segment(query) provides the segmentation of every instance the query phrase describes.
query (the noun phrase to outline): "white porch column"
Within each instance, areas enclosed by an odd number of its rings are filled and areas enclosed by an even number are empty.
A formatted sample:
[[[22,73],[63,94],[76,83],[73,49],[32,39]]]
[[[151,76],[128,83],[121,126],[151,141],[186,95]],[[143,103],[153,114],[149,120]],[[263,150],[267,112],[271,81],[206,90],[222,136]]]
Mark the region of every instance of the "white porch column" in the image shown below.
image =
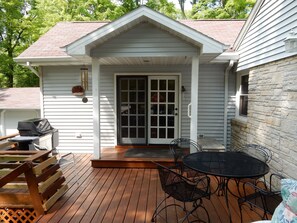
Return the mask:
[[[198,93],[199,73],[199,58],[198,56],[194,56],[193,58],[192,56],[192,61],[191,80],[191,111],[190,138],[192,140],[197,141],[197,137],[198,117]],[[190,151],[191,153],[196,152],[195,149],[196,148],[190,148]]]
[[[100,91],[99,87],[100,75],[100,64],[98,59],[94,58],[93,60],[92,58],[92,85],[93,105],[93,151],[94,149],[93,155],[95,159],[99,159],[101,156],[100,134],[100,97],[99,93]]]

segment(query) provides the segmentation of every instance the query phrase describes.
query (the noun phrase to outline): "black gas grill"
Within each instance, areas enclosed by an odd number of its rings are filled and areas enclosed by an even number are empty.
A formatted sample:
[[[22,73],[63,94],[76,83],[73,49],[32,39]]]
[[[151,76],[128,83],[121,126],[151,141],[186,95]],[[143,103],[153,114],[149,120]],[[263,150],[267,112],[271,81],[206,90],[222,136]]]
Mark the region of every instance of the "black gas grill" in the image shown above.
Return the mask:
[[[17,129],[18,129],[20,136],[41,136],[52,132],[54,128],[52,127],[47,119],[43,118],[41,119],[31,119],[23,121],[20,121],[19,120]]]
[[[34,144],[36,144],[40,146],[45,147],[50,150],[55,148],[58,146],[59,142],[59,137],[58,130],[52,127],[48,120],[44,118],[35,118],[37,119],[32,119],[21,121],[18,122],[18,126],[17,128],[19,132],[20,136],[13,138],[9,141],[18,142],[20,151],[21,150],[34,150]]]

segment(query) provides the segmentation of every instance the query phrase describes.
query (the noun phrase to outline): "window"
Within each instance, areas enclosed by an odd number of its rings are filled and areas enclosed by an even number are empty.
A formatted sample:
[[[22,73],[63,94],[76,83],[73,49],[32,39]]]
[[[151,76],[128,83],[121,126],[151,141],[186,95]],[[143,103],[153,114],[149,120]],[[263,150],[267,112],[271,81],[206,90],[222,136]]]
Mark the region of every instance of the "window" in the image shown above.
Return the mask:
[[[247,116],[248,106],[248,82],[249,76],[247,75],[243,75],[241,76],[240,77],[239,97],[239,110],[238,112],[239,116],[243,116],[245,117]]]

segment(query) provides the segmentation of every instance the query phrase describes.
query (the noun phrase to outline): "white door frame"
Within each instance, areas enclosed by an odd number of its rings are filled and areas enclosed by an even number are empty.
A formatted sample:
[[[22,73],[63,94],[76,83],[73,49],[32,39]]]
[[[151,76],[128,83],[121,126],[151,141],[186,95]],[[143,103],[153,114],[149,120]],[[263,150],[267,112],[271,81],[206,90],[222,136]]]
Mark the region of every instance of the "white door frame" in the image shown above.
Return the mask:
[[[146,77],[155,76],[167,76],[173,77],[171,76],[176,76],[178,81],[178,91],[177,89],[178,95],[178,120],[177,137],[180,137],[181,133],[181,89],[181,73],[147,73],[145,72],[141,73],[137,72],[139,73],[114,73],[114,103],[115,111],[117,111],[118,107],[117,98],[117,88],[116,90],[117,78],[119,76],[148,76]],[[117,139],[118,132],[117,131],[117,113],[118,112],[114,112],[114,117],[115,141],[115,145],[117,145],[118,144]]]

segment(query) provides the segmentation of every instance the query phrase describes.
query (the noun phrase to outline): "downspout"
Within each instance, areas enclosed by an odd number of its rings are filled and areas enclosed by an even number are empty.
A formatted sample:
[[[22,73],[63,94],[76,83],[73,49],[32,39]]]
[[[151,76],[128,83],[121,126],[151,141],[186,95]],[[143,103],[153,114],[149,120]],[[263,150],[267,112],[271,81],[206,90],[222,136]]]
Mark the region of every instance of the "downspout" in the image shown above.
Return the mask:
[[[40,76],[37,70],[36,70],[32,67],[30,62],[28,62],[30,61],[26,62],[26,66],[36,75],[38,76],[36,77],[40,77]]]
[[[6,110],[4,110],[6,109],[2,110],[0,115],[1,127],[1,135],[4,136],[5,136],[6,133],[5,132],[4,117]]]
[[[234,64],[234,61],[230,59],[228,67],[225,69],[224,80],[225,84],[224,101],[224,145],[226,149],[227,147],[227,130],[228,112],[228,98],[229,84],[228,79],[229,81],[229,73]]]
[[[42,80],[42,72],[40,67],[39,66],[39,71],[38,71],[32,67],[30,62],[28,61],[27,60],[26,65],[39,79],[40,93],[40,111],[38,115],[36,116],[39,117],[43,118],[44,117],[43,106],[43,95],[42,91],[43,93]],[[37,111],[36,112],[37,114]]]

